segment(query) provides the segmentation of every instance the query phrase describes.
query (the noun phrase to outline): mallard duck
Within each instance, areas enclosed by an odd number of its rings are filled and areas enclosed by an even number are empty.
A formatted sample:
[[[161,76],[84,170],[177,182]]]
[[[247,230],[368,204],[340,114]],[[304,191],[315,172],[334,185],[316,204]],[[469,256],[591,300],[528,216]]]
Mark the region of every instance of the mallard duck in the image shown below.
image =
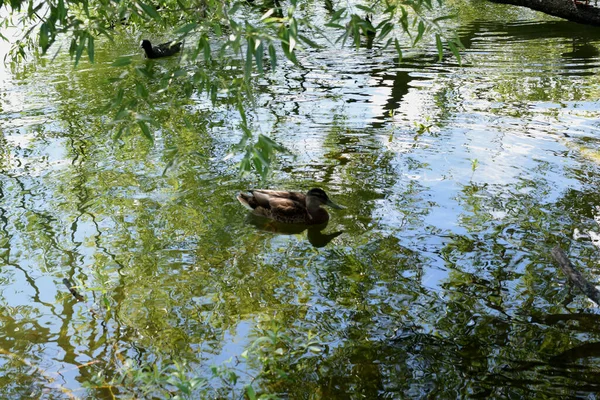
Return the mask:
[[[325,205],[338,209],[345,208],[336,204],[330,200],[324,190],[317,188],[312,188],[305,194],[297,192],[269,190],[250,190],[249,193],[239,193],[237,197],[240,203],[257,215],[266,217],[284,223],[302,223],[312,225],[326,223],[329,219],[329,215],[327,211],[319,206]]]
[[[165,57],[173,55],[181,50],[182,42],[177,42],[173,41],[153,46],[149,40],[142,40],[141,45],[145,52],[147,58],[152,59]]]

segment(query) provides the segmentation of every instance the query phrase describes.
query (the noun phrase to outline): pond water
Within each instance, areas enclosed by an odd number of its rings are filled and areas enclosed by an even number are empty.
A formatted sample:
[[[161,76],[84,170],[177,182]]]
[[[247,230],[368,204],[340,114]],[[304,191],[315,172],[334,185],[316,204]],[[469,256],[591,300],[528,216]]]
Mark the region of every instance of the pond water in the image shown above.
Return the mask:
[[[598,274],[600,206],[599,100],[600,30],[487,4],[472,15],[464,13],[456,28],[465,47],[462,66],[448,55],[438,62],[435,44],[426,45],[398,60],[393,50],[341,48],[301,53],[302,68],[282,64],[277,73],[257,80],[261,92],[248,107],[250,128],[284,146],[263,183],[254,174],[239,176],[237,165],[243,155],[237,144],[243,139],[238,112],[225,107],[212,108],[204,96],[184,96],[179,87],[146,108],[161,125],[153,128],[154,143],[136,133],[115,140],[109,105],[118,84],[108,80],[123,71],[110,65],[120,54],[136,55],[128,78],[135,82],[133,66],[146,66],[151,86],[166,71],[177,68],[177,58],[148,62],[140,57],[136,34],[123,34],[115,44],[97,44],[96,64],[74,67],[67,57],[29,62],[22,70],[0,70],[1,173],[0,178],[0,390],[5,398],[160,398],[177,387],[160,379],[179,369],[187,378],[205,378],[190,398],[243,397],[244,385],[285,398],[593,398],[600,390],[600,316],[596,306],[567,282],[549,253],[556,244],[564,248],[577,267],[593,282]],[[323,230],[279,232],[277,226],[251,217],[235,198],[238,191],[259,186],[300,190],[321,187],[346,210],[330,210],[331,220]],[[78,302],[64,284],[66,277],[85,299]]]

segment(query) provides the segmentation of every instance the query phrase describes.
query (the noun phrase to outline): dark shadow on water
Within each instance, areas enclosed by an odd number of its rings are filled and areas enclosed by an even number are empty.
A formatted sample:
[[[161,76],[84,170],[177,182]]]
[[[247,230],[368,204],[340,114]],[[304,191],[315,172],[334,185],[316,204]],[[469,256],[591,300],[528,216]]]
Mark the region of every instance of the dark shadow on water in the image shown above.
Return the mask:
[[[250,213],[246,221],[260,230],[285,235],[290,235],[299,234],[307,230],[307,239],[313,246],[319,248],[325,246],[335,238],[343,233],[343,231],[339,231],[332,233],[323,233],[322,231],[327,227],[328,223],[317,225],[295,224],[288,224],[275,221],[262,217],[251,214]]]

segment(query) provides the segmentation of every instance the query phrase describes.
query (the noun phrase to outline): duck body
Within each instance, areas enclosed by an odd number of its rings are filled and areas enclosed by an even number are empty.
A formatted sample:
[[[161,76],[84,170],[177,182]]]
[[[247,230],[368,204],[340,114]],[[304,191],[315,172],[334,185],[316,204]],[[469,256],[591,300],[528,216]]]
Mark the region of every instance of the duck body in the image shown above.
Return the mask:
[[[141,45],[145,52],[146,57],[150,59],[154,59],[158,58],[167,57],[175,54],[181,50],[182,42],[178,42],[172,41],[153,46],[149,40],[142,40]]]
[[[323,190],[318,188],[314,188],[305,193],[288,191],[268,190],[251,190],[247,193],[239,193],[237,198],[240,203],[257,215],[272,219],[276,221],[286,223],[316,225],[326,223],[329,219],[329,215],[327,211],[319,206],[326,205],[335,208],[342,209],[343,207],[336,204],[331,201]]]

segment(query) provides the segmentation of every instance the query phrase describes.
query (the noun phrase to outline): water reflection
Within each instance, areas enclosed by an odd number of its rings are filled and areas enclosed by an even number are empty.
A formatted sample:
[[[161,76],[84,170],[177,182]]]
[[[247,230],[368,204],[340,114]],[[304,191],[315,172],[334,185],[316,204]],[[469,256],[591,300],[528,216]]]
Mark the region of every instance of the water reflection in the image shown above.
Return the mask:
[[[326,233],[322,232],[328,227],[328,222],[318,225],[296,224],[289,224],[283,223],[259,216],[250,213],[245,221],[256,228],[263,231],[284,235],[294,235],[303,233],[306,229],[307,233],[307,238],[311,245],[318,248],[326,246],[329,243],[344,232],[343,230],[332,233]]]
[[[0,188],[1,333],[3,393],[12,399],[54,388],[26,364],[39,365],[69,389],[78,390],[100,374],[120,381],[119,366],[128,357],[138,366],[169,364],[170,360],[188,360],[191,375],[211,376],[208,367],[233,357],[241,372],[236,391],[260,374],[264,391],[293,398],[316,392],[327,398],[372,397],[424,398],[511,397],[594,395],[598,372],[598,318],[583,297],[569,289],[547,255],[556,242],[567,243],[573,256],[592,276],[597,274],[596,249],[588,239],[573,238],[572,231],[596,232],[599,174],[597,158],[580,154],[582,145],[594,155],[599,148],[597,122],[598,32],[587,29],[568,23],[536,21],[505,23],[478,14],[460,28],[467,66],[459,67],[450,53],[439,63],[435,44],[399,62],[393,50],[342,48],[333,58],[329,52],[303,53],[304,70],[289,69],[261,78],[268,82],[255,100],[260,106],[248,121],[292,151],[279,157],[269,184],[303,186],[322,181],[346,197],[349,211],[320,226],[286,225],[248,214],[230,197],[253,179],[238,177],[234,163],[223,158],[240,139],[235,113],[211,109],[201,98],[185,103],[179,96],[147,111],[162,124],[154,145],[135,134],[115,143],[105,116],[92,112],[110,100],[118,83],[107,83],[105,77],[115,72],[101,62],[115,59],[114,48],[137,49],[137,40],[97,50],[99,65],[71,72],[68,59],[58,58],[51,71],[40,66],[21,76],[9,76],[1,106],[3,173]],[[265,320],[269,334],[284,333],[266,359],[246,363],[237,359]],[[90,398],[126,397],[129,388],[98,385],[87,390]],[[60,282],[64,278],[78,284],[96,312],[76,300]],[[264,235],[305,235],[310,245],[291,239],[265,244]],[[135,87],[135,72],[122,80],[123,88]],[[267,374],[281,369],[291,376],[290,381]],[[173,162],[173,154],[199,154]],[[547,382],[558,375],[562,381],[549,388]],[[211,393],[197,398],[230,397]],[[161,78],[158,68],[150,82]]]

